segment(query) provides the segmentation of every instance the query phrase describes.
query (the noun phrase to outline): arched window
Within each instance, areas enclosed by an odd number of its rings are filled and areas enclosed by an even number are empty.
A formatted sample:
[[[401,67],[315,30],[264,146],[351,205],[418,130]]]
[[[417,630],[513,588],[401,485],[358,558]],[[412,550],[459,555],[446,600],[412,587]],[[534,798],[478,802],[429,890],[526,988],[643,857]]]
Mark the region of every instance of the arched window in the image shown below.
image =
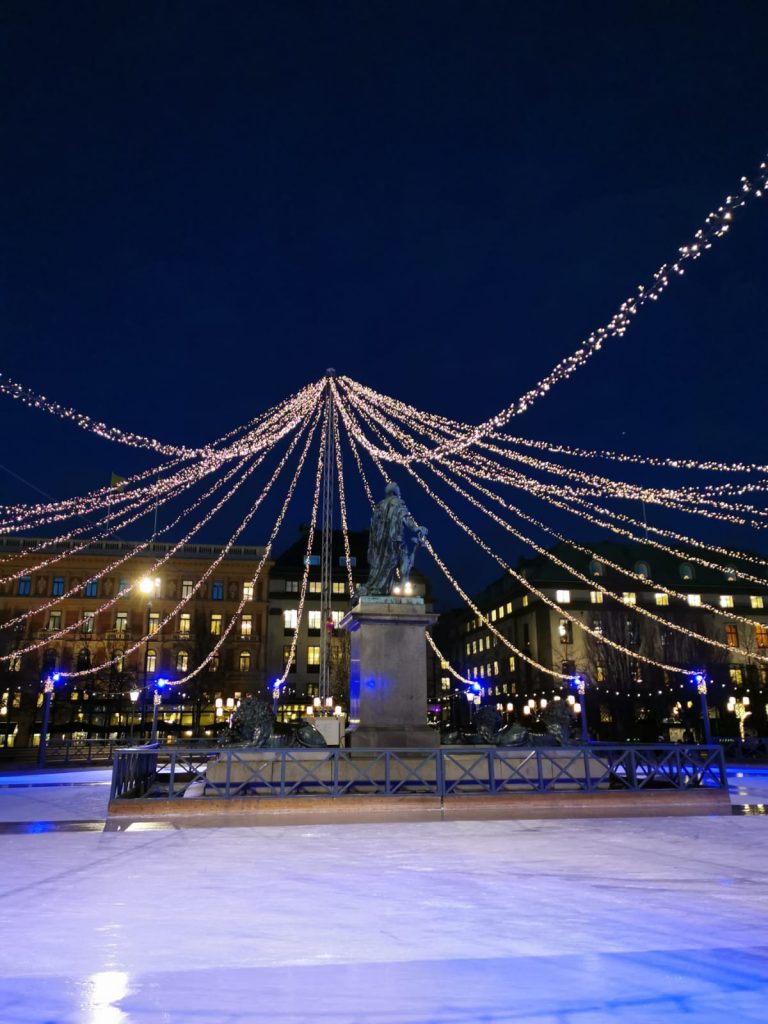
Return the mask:
[[[589,572],[592,577],[603,577],[605,574],[605,566],[599,560],[591,560],[589,566]]]
[[[157,652],[153,649],[149,649],[146,653],[146,668],[147,672],[155,672],[157,667]]]
[[[240,652],[239,661],[239,670],[244,673],[249,672],[251,667],[251,654],[249,650],[245,650]]]
[[[634,572],[638,575],[644,578],[650,578],[650,567],[648,563],[644,561],[638,561],[634,567]]]
[[[731,566],[725,568],[724,572],[725,578],[727,582],[736,582],[737,580],[736,570]]]
[[[188,672],[189,656],[187,650],[179,650],[176,659],[176,670],[179,672]]]
[[[77,670],[79,671],[91,668],[91,656],[90,651],[86,646],[79,651],[77,659]]]
[[[679,567],[679,572],[681,579],[688,581],[692,581],[695,577],[694,567],[688,563],[681,563]]]

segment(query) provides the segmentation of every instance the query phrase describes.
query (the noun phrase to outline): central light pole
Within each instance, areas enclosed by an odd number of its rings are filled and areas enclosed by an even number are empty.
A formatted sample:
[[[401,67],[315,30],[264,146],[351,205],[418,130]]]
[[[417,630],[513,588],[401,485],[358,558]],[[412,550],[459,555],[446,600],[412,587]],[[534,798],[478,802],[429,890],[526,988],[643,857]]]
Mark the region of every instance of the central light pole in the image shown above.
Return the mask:
[[[153,697],[153,711],[151,735],[151,743],[157,742],[158,724],[158,715],[162,700],[161,691],[169,681],[166,679],[157,679]]]
[[[581,719],[580,723],[581,727],[581,739],[584,744],[589,742],[588,722],[587,717],[586,686],[586,681],[583,675],[574,677],[574,682],[579,698]]]
[[[59,681],[60,677],[60,673],[54,673],[46,677],[43,691],[44,695],[42,721],[37,763],[39,767],[44,767],[46,758],[47,738],[49,723],[51,705],[54,688],[55,683]]]
[[[144,739],[144,714],[148,691],[148,664],[152,609],[152,597],[160,592],[161,578],[145,576],[140,580],[138,585],[140,592],[148,597],[147,604],[147,631],[144,654],[142,699],[141,712],[141,739]],[[153,731],[156,731],[156,711],[153,703]]]
[[[700,698],[704,743],[711,746],[712,740],[707,696],[707,685],[706,676],[702,673],[695,673],[694,678]]]

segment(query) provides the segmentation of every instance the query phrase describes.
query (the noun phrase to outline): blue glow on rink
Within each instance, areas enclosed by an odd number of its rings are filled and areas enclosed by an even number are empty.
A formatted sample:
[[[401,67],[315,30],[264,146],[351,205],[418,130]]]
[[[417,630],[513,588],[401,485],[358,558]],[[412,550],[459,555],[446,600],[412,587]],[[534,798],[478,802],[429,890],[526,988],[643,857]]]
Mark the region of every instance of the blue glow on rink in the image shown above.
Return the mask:
[[[69,785],[56,784],[56,774],[16,776],[38,784],[0,787],[0,817],[11,830],[0,830],[0,926],[0,1023],[5,1024],[475,1024],[707,1024],[765,1022],[768,1017],[768,816],[537,821],[492,820],[285,824],[256,827],[154,827],[126,820],[120,831],[102,831],[95,818],[106,811],[105,772],[68,773]],[[761,768],[729,770],[730,787],[760,802],[768,789],[768,772]]]

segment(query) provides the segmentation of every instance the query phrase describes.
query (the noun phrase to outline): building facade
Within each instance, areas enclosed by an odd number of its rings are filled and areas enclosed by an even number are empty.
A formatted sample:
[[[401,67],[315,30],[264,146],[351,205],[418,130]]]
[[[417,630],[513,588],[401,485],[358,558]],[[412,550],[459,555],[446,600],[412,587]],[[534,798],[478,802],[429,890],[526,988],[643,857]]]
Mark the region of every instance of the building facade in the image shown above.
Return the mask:
[[[73,541],[51,546],[30,538],[0,537],[3,577],[17,577],[0,584],[0,653],[12,656],[0,665],[0,742],[26,744],[39,732],[40,681],[48,675],[105,666],[96,673],[70,679],[64,676],[54,692],[52,734],[104,737],[144,733],[158,679],[169,681],[161,690],[160,735],[213,734],[243,694],[263,691],[266,643],[268,562],[255,586],[252,581],[265,549],[235,545],[212,573],[206,571],[223,550],[219,545],[186,544],[157,570],[152,567],[172,549],[170,544],[154,543],[140,555],[131,555],[135,544],[125,541],[95,541],[81,552],[72,551]],[[206,667],[184,686],[185,677],[201,664],[230,625],[230,632]],[[15,625],[12,620],[29,611],[33,614]],[[38,570],[33,567],[54,557],[54,561]],[[187,597],[189,601],[175,613],[176,604]],[[34,652],[14,654],[34,644]],[[21,549],[35,547],[34,554],[24,555]],[[155,634],[145,643],[140,639],[149,632]],[[129,592],[128,586],[144,581]]]
[[[436,629],[445,656],[463,677],[477,681],[482,702],[497,704],[505,714],[520,713],[523,704],[569,693],[569,683],[547,675],[510,650],[504,641],[546,668],[585,679],[590,707],[589,724],[593,733],[603,737],[655,740],[677,721],[695,727],[700,705],[691,673],[702,672],[706,677],[713,730],[732,736],[738,727],[734,715],[727,710],[728,699],[748,700],[752,728],[765,734],[768,664],[759,659],[768,656],[768,588],[741,580],[729,566],[720,570],[703,567],[649,547],[605,542],[593,545],[594,559],[562,544],[552,549],[552,553],[594,583],[586,583],[544,556],[521,561],[516,569],[531,585],[572,615],[575,623],[561,615],[508,574],[495,582],[475,599],[488,624],[469,610],[442,617]],[[442,720],[455,719],[467,688],[443,669],[441,673]],[[585,633],[578,623],[634,652],[689,673],[667,671],[645,664]],[[723,644],[716,648],[694,637],[696,632]],[[620,596],[618,601],[601,592],[600,585]],[[649,610],[660,622],[636,612],[636,608]],[[714,605],[723,615],[707,612],[706,604]],[[663,588],[677,591],[682,597],[671,596]],[[749,624],[730,616],[748,617]],[[634,579],[619,570],[634,572]]]

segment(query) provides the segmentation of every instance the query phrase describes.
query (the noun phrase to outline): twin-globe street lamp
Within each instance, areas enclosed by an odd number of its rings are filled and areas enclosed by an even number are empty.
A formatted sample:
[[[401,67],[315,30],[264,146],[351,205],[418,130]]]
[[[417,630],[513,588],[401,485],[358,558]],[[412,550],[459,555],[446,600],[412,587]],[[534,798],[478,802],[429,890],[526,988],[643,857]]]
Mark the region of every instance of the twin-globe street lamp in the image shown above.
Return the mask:
[[[145,644],[143,675],[141,724],[143,733],[144,712],[148,687],[148,666],[152,608],[152,598],[158,596],[162,582],[160,577],[143,576],[139,581],[138,586],[139,592],[147,597],[147,636]],[[153,694],[153,714],[152,719],[151,742],[155,742],[157,738],[158,708],[161,702],[161,697],[157,687],[163,687],[167,681],[157,679],[156,688]]]

